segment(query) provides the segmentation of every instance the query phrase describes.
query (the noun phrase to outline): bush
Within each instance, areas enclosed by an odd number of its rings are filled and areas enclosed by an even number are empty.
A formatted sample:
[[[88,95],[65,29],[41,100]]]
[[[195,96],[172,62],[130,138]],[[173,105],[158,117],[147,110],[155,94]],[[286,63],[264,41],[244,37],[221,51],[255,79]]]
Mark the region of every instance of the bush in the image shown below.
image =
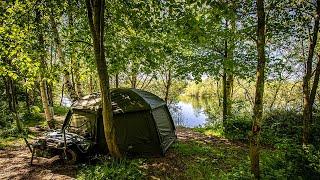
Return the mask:
[[[260,157],[261,175],[261,179],[320,179],[320,152],[312,146],[304,147],[304,148],[300,145],[293,144],[289,143],[284,144],[276,150],[262,150]],[[250,159],[245,160],[236,165],[231,171],[223,173],[221,179],[253,179],[250,168]]]
[[[274,111],[267,114],[264,119],[262,126],[261,141],[265,144],[275,144],[284,142],[288,140],[292,140],[296,142],[300,142],[302,138],[302,115],[294,111]]]
[[[273,111],[266,114],[263,121],[262,125],[261,136],[261,143],[265,145],[275,145],[279,143],[285,143],[289,141],[293,143],[300,144],[302,140],[303,120],[302,114],[294,111]],[[235,116],[227,120],[225,124],[224,135],[228,138],[236,140],[241,140],[248,141],[248,135],[251,130],[252,126],[252,117],[245,115],[240,116]],[[311,125],[310,141],[314,146],[319,147],[320,145],[320,113],[314,115],[314,121],[315,123]],[[201,132],[208,129],[217,130],[216,128],[210,127],[206,127],[199,130],[196,130]]]
[[[12,115],[8,112],[8,108],[6,103],[2,101],[0,101],[0,118],[1,116],[0,121],[0,129],[3,129],[10,125],[13,121],[13,119]]]
[[[15,120],[14,122],[5,128],[1,129],[0,130],[0,138],[8,138],[12,137],[15,138],[24,137],[22,136],[26,135],[30,133],[30,130],[27,128],[22,127],[22,132],[20,132],[16,125],[16,124]]]
[[[19,117],[18,117],[22,124],[22,132],[19,132],[19,131],[16,125],[16,121],[13,118],[12,114],[5,114],[4,112],[4,119],[0,119],[2,120],[0,122],[5,121],[5,123],[0,123],[3,128],[0,129],[0,137],[3,138],[15,137],[16,138],[21,137],[30,133],[29,129],[26,127],[33,126],[34,126],[38,124],[44,120],[44,118],[40,113],[41,109],[36,106],[30,107],[30,111],[24,110],[21,109],[19,113]]]
[[[57,115],[63,116],[66,115],[69,110],[69,108],[62,106],[54,106],[54,113]]]
[[[320,149],[320,118],[319,116],[320,114],[317,114],[317,116],[315,116],[315,123],[311,125],[311,126],[310,135],[311,133],[310,141],[313,145],[319,149]]]
[[[250,166],[250,162],[248,159],[247,161],[243,161],[241,162],[237,165],[233,167],[231,171],[227,172],[222,172],[220,179],[226,180],[233,179],[250,180],[254,179],[254,177],[252,173],[251,174]]]
[[[248,141],[248,134],[251,130],[252,124],[251,117],[245,116],[235,116],[235,117],[227,119],[226,123],[225,124],[225,136],[231,139],[238,140]]]
[[[34,122],[38,122],[44,120],[44,119],[43,115],[40,114],[41,110],[38,106],[33,106],[30,108],[30,112],[26,111],[22,112],[22,121],[26,122],[30,122],[30,121]]]
[[[261,139],[262,143],[274,145],[278,143],[284,143],[291,140],[292,143],[301,144],[302,139],[303,123],[303,118],[302,114],[294,111],[274,111],[269,113],[265,117],[262,127]],[[319,118],[320,120],[319,114],[314,114],[315,123],[311,125],[310,136],[311,134],[310,140],[311,144],[316,145],[314,146],[319,146],[320,140],[320,123]]]
[[[319,179],[320,177],[320,153],[319,149],[316,149],[313,145],[305,146],[291,144],[286,146],[285,146],[283,150],[286,151],[286,159],[287,163],[289,160],[291,167],[292,171],[289,173],[292,177],[299,176],[304,178],[305,179]]]
[[[83,169],[80,170],[79,174],[78,179],[143,179],[144,175],[140,169],[139,170],[139,165],[143,164],[142,163],[140,159],[132,160],[127,160],[125,159],[117,161],[112,159],[105,159],[103,163],[102,164],[92,165]]]

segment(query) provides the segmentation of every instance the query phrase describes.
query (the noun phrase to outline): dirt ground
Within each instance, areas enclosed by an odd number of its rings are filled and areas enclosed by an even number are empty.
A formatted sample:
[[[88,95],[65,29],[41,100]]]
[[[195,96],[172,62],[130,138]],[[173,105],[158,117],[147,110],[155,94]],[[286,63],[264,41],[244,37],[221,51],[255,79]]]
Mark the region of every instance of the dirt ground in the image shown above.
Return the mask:
[[[13,149],[9,148],[11,149],[0,150],[0,179],[73,179],[76,175],[76,166],[63,166],[56,157],[51,159],[39,158],[35,158],[33,165],[30,165],[30,160],[31,154],[29,150],[25,147],[17,147]]]
[[[43,158],[35,158],[33,165],[30,165],[30,160],[31,154],[29,150],[25,146],[21,145],[17,145],[0,151],[0,179],[75,179],[78,167],[77,165],[64,165],[56,158],[49,159]],[[171,149],[167,152],[165,157],[154,158],[150,158],[147,162],[142,168],[148,169],[148,175],[150,179],[157,179],[158,175],[164,176],[167,173],[171,173],[178,174],[185,168],[183,163],[179,162],[182,158]],[[222,144],[226,145],[230,143],[231,144],[228,140],[206,136],[186,128],[178,128],[177,131],[178,141],[185,143],[187,143],[190,141],[199,141],[205,143],[216,144]],[[235,143],[233,146],[237,146]],[[239,146],[244,146],[240,144]]]

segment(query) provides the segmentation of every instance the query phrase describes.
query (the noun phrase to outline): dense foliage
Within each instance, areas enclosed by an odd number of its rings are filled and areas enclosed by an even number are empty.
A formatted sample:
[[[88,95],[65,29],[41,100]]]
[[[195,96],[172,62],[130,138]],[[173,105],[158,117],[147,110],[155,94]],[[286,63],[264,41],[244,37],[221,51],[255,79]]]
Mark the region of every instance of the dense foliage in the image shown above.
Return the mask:
[[[106,68],[104,72],[109,76],[106,83],[112,88],[135,88],[147,90],[159,96],[178,111],[177,101],[188,101],[196,109],[205,113],[211,121],[204,127],[194,129],[198,132],[244,143],[255,140],[262,150],[260,162],[261,166],[261,177],[267,179],[300,177],[304,179],[319,179],[320,169],[319,165],[320,123],[318,82],[320,74],[320,54],[318,38],[320,15],[320,1],[283,0],[209,1],[169,1],[141,0],[127,1],[111,0],[104,3],[102,18],[104,26],[102,42]],[[66,0],[48,1],[40,0],[36,1],[28,0],[18,1],[0,1],[0,141],[0,148],[6,148],[5,141],[34,135],[30,127],[35,126],[43,128],[59,126],[62,122],[55,122],[68,111],[67,106],[77,99],[101,89],[95,52],[94,35],[90,30],[90,20],[86,1]],[[141,162],[127,160],[116,162],[108,160],[104,163],[82,169],[78,178],[91,179],[110,179],[115,176],[121,179],[134,179],[141,178],[145,175],[139,168]],[[217,163],[208,164],[203,158],[215,153],[215,148],[194,144],[178,144],[173,148],[180,156],[200,155],[199,164],[185,166],[186,174],[191,177],[209,179],[219,174],[215,167]],[[221,178],[251,178],[249,158],[239,162],[234,162],[225,157],[232,152],[226,151],[217,161],[227,159],[226,166],[236,165],[220,173]],[[265,17],[258,17],[263,10]],[[103,2],[97,0],[91,2]]]

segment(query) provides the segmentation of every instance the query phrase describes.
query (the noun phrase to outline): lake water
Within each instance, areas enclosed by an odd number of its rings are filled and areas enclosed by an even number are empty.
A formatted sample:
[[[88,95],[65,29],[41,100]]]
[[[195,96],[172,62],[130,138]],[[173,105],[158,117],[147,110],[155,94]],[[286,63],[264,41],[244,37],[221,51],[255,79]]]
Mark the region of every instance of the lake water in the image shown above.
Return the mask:
[[[181,126],[193,128],[196,127],[202,127],[210,124],[219,123],[218,120],[219,112],[218,105],[214,102],[209,99],[186,98],[186,97],[182,99],[181,99],[177,102],[170,105],[169,106],[170,111],[176,126]]]
[[[214,102],[209,99],[202,99],[187,97],[183,97],[185,98],[180,98],[180,100],[176,102],[169,105],[169,109],[171,113],[173,119],[176,126],[180,126],[192,128],[195,127],[202,127],[211,123],[216,122],[218,118],[214,115],[217,115],[219,111],[217,108],[218,105]],[[69,98],[65,97],[62,100],[62,105],[69,107],[70,107],[72,103],[71,102]]]
[[[203,126],[208,122],[208,118],[206,114],[203,111],[203,109],[198,110],[193,107],[191,103],[183,102],[179,102],[175,104],[174,107],[170,107],[170,111],[174,120],[174,122],[176,126],[193,127],[198,127]]]

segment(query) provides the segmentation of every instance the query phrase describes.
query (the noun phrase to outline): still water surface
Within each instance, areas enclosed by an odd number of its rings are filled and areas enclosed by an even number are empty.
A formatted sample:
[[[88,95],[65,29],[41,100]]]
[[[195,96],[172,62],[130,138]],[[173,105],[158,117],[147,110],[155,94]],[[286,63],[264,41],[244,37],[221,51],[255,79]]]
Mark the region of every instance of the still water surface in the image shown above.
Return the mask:
[[[192,105],[191,103],[179,101],[172,107],[174,105],[168,106],[171,108],[169,108],[175,124],[177,126],[191,127],[189,128],[204,126],[208,121],[208,116],[204,113],[204,109],[195,109]]]

